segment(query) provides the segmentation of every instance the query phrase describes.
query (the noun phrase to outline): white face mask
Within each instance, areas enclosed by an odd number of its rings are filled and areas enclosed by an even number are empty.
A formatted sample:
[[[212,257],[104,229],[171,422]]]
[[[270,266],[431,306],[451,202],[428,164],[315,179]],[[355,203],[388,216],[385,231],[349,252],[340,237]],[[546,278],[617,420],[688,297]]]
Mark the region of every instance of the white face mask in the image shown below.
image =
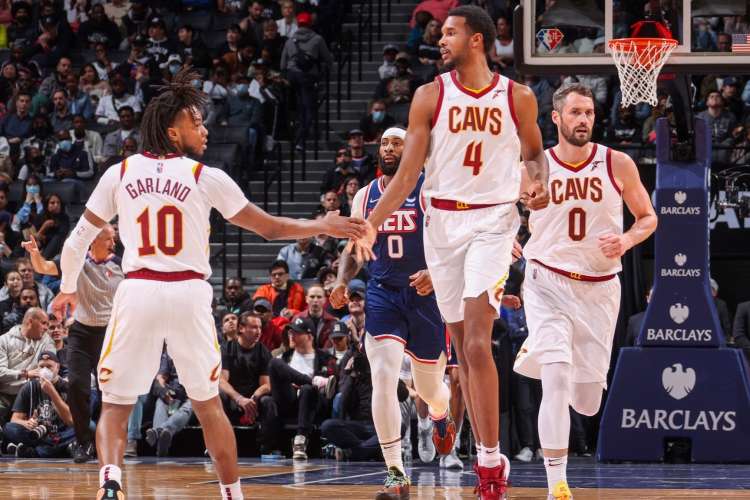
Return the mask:
[[[49,381],[52,381],[54,377],[54,373],[49,368],[45,367],[44,367],[39,370],[39,376]]]

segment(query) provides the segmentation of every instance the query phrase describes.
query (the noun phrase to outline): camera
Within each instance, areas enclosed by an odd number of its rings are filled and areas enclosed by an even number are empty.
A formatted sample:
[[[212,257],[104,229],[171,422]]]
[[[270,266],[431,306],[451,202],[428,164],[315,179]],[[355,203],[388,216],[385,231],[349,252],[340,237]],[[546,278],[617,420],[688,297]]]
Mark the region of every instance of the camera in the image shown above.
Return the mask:
[[[47,432],[47,427],[44,425],[38,425],[32,429],[31,428],[31,432],[35,435],[38,440],[40,440],[46,436]]]

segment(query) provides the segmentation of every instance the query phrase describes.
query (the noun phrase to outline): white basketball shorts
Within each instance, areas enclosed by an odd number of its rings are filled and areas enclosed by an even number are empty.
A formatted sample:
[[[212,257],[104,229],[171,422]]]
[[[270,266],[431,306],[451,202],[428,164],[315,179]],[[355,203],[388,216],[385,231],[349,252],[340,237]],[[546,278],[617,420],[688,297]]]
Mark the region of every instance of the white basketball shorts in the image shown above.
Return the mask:
[[[528,377],[541,379],[541,365],[559,362],[571,364],[573,368],[573,383],[599,383],[605,388],[610,362],[611,351],[620,304],[620,281],[618,277],[602,282],[592,282],[576,280],[559,274],[533,261],[529,261],[526,268],[523,289],[523,300],[529,333],[516,358],[514,368],[516,372]]]
[[[199,401],[204,401],[218,395],[218,383],[221,371],[221,356],[211,309],[213,290],[208,282],[198,279],[170,282],[141,279],[126,279],[118,287],[114,299],[112,316],[108,326],[98,367],[98,379],[103,395],[103,401],[116,404],[133,404],[139,395],[148,393],[159,368],[163,346],[166,341],[168,353],[174,361],[180,383],[184,386],[189,397]]]
[[[499,310],[512,258],[511,252],[519,226],[519,218],[516,205],[509,203],[490,207],[460,211],[442,210],[429,205],[425,216],[424,239],[425,256],[440,310],[446,323],[456,323],[464,320],[464,299],[477,297],[487,291],[492,306]]]

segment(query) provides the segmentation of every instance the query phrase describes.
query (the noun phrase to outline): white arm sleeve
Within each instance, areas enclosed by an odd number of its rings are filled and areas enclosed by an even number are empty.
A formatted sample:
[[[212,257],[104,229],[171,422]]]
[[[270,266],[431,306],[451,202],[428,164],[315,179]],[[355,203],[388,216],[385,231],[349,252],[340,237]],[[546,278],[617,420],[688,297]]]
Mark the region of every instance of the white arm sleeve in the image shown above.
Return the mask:
[[[61,254],[60,265],[62,272],[62,278],[60,288],[61,292],[66,293],[73,293],[76,291],[77,281],[84,263],[85,256],[90,245],[99,233],[100,229],[90,222],[83,216],[81,216],[76,226],[65,242]]]

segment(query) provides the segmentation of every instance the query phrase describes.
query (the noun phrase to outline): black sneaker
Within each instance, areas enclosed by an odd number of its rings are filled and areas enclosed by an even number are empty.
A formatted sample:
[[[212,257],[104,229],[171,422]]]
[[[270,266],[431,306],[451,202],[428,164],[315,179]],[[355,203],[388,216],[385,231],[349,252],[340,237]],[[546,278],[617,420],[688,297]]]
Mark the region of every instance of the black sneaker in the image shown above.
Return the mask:
[[[77,442],[73,442],[71,446],[71,452],[74,462],[79,464],[88,462],[90,460],[91,456],[89,452],[89,448],[91,447],[91,444],[81,444]]]
[[[121,488],[120,484],[116,481],[112,480],[107,480],[97,492],[96,500],[125,500],[125,495]]]
[[[145,438],[147,442],[150,446],[155,447],[157,444],[159,437],[159,429],[151,428],[146,431]]]
[[[169,449],[171,445],[172,439],[172,433],[167,429],[162,429],[159,435],[157,446],[157,456],[160,457],[168,456]]]

